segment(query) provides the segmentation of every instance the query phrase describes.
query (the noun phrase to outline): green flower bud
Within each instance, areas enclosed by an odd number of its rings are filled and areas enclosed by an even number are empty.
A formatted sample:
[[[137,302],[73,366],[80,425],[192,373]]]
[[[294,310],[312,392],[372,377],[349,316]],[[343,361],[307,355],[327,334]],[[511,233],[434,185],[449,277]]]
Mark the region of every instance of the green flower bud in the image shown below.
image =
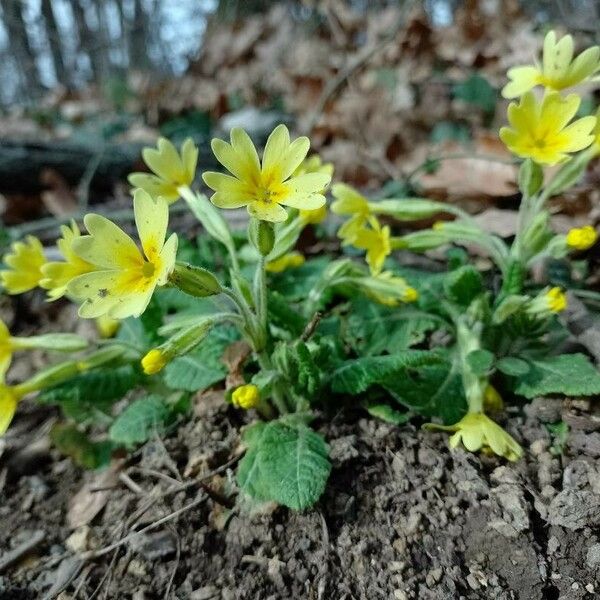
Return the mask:
[[[251,218],[248,227],[248,238],[262,256],[267,256],[272,251],[275,244],[275,236],[274,225],[272,222]]]
[[[368,203],[372,213],[391,216],[400,221],[411,221],[429,218],[444,212],[448,212],[447,205],[442,203],[423,199],[407,198],[409,199],[391,199]]]
[[[222,291],[221,285],[215,276],[208,270],[185,263],[181,262],[177,262],[174,269],[169,276],[169,281],[182,291],[190,295],[198,297],[205,297],[218,294]]]

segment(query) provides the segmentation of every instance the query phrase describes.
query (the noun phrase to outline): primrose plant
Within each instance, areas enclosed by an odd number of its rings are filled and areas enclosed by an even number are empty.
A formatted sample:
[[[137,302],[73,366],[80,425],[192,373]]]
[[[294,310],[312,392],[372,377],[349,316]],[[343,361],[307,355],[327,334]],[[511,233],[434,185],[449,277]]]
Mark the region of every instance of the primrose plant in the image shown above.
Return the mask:
[[[269,135],[261,160],[249,136],[242,129],[232,129],[230,143],[215,138],[212,143],[213,154],[230,173],[204,172],[204,182],[215,191],[210,201],[190,188],[195,175],[198,151],[189,139],[178,152],[170,142],[160,138],[157,148],[144,149],[143,158],[153,173],[133,173],[129,179],[133,187],[133,214],[139,243],[106,216],[88,213],[83,219],[87,233],[83,236],[75,223],[63,226],[57,246],[64,260],[50,262],[36,237],[16,242],[4,260],[7,267],[0,275],[6,292],[17,295],[41,286],[51,301],[66,296],[79,305],[79,317],[97,320],[100,331],[120,328],[115,338],[103,341],[87,355],[55,365],[23,383],[1,387],[2,432],[8,427],[19,399],[35,391],[39,402],[59,404],[68,420],[52,431],[56,445],[87,467],[104,465],[117,447],[133,447],[169,426],[188,407],[190,395],[225,379],[226,371],[220,357],[238,339],[239,355],[228,376],[227,400],[237,409],[255,409],[263,419],[246,428],[243,438],[248,448],[237,469],[240,489],[256,501],[273,500],[298,510],[313,504],[323,491],[330,469],[327,444],[309,425],[313,417],[311,408],[341,351],[332,339],[314,333],[320,317],[305,310],[303,315],[287,305],[285,296],[267,288],[267,276],[304,263],[303,255],[292,251],[304,227],[322,222],[326,215],[325,191],[331,180],[332,168],[315,156],[306,159],[310,142],[305,136],[291,141],[287,128],[281,124]],[[213,241],[200,238],[204,251],[168,232],[169,204],[183,198]],[[63,334],[13,339],[4,327],[5,368],[13,351],[31,347],[79,351],[87,342],[77,336]],[[246,245],[233,233],[219,210],[245,207],[250,215]],[[85,433],[86,425],[101,423],[109,430],[107,438],[91,439]],[[406,286],[387,281],[389,297],[406,295]],[[119,401],[137,387],[146,393],[123,406]],[[353,277],[366,290],[364,271]]]
[[[568,306],[565,291],[557,286],[539,287],[529,280],[530,268],[550,259],[561,259],[592,247],[598,238],[593,225],[571,229],[566,235],[552,232],[548,200],[578,182],[590,160],[600,153],[600,125],[595,115],[575,118],[582,100],[575,92],[564,96],[563,90],[589,80],[600,68],[600,48],[590,48],[573,60],[573,41],[570,35],[558,40],[552,31],[545,37],[542,66],[524,66],[509,70],[510,83],[503,90],[504,97],[520,99],[508,106],[509,127],[500,128],[500,137],[512,153],[522,160],[518,180],[521,196],[516,235],[509,246],[499,237],[487,232],[459,208],[417,199],[370,202],[345,186],[333,186],[333,212],[349,217],[338,232],[344,243],[364,251],[372,273],[379,273],[386,258],[394,249],[421,252],[447,246],[480,247],[490,258],[496,268],[484,276],[468,262],[464,254],[453,252],[449,273],[436,274],[413,273],[413,282],[419,293],[418,310],[404,313],[413,317],[414,327],[444,329],[448,332],[437,347],[427,351],[410,349],[378,359],[363,357],[344,365],[333,377],[334,390],[356,394],[377,385],[410,412],[441,418],[444,424],[429,424],[428,428],[452,431],[451,447],[461,443],[470,451],[485,449],[515,461],[523,451],[512,437],[487,416],[503,405],[497,386],[507,393],[528,398],[549,394],[590,395],[600,393],[600,374],[584,354],[561,354],[561,343],[569,334],[555,317]],[[431,228],[396,237],[391,236],[389,226],[380,224],[380,215],[407,221],[435,215],[449,212],[455,220],[435,222]],[[375,413],[397,422],[406,416],[374,403]]]

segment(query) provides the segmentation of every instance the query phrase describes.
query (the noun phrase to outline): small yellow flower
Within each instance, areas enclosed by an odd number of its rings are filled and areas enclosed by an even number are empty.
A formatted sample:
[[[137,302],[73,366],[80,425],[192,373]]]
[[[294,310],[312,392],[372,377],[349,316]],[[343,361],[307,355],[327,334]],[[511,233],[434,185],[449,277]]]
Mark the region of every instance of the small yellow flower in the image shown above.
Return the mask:
[[[405,291],[402,298],[403,302],[408,303],[414,302],[418,300],[419,296],[419,295],[418,291],[414,288],[410,287],[408,287]]]
[[[597,232],[590,224],[584,227],[571,229],[567,234],[566,241],[569,248],[577,250],[587,250],[595,244],[598,238]]]
[[[40,287],[48,290],[48,300],[55,300],[65,295],[68,283],[73,279],[78,276],[95,270],[94,265],[80,258],[73,250],[73,242],[81,237],[80,231],[75,221],[71,221],[70,227],[65,225],[61,227],[62,236],[57,242],[57,246],[65,261],[48,262],[41,267],[43,278],[39,283]]]
[[[13,418],[16,411],[17,405],[23,394],[19,390],[17,387],[9,386],[2,382],[0,385],[0,435],[3,435],[7,430]]]
[[[180,155],[170,140],[160,137],[157,143],[157,148],[144,148],[142,153],[144,161],[154,174],[137,172],[130,174],[128,180],[134,187],[143,189],[153,197],[161,197],[169,203],[176,201],[180,196],[178,188],[182,186],[190,186],[195,177],[198,155],[198,149],[191,138],[187,138],[182,145]]]
[[[569,154],[585,149],[595,140],[592,131],[596,123],[596,117],[590,116],[581,118],[568,125],[569,121],[575,116],[580,104],[580,97],[572,93],[564,99],[558,92],[547,93],[541,102],[537,102],[532,92],[527,92],[521,99],[519,104],[511,103],[508,109],[508,118],[511,128],[503,126],[500,130],[500,138],[513,153],[523,158],[530,158],[538,163],[552,165],[565,160]]]
[[[520,96],[540,84],[550,90],[559,91],[579,84],[589,79],[600,67],[600,49],[597,45],[587,49],[573,60],[574,46],[572,36],[567,35],[558,40],[555,31],[549,31],[546,36],[544,41],[542,65],[528,65],[511,68],[508,72],[508,76],[511,81],[503,88],[502,95],[506,98],[515,98]]]
[[[268,138],[264,151],[261,163],[254,145],[246,132],[239,128],[233,128],[230,136],[231,144],[219,139],[213,139],[211,146],[215,155],[219,161],[232,175],[213,172],[204,172],[203,177],[206,184],[216,192],[211,198],[211,202],[219,208],[230,209],[246,206],[250,215],[261,220],[273,222],[284,222],[288,216],[284,206],[288,206],[300,210],[317,210],[325,204],[325,198],[321,192],[330,182],[331,176],[325,173],[307,173],[293,177],[294,172],[303,161],[309,149],[310,143],[307,137],[301,137],[291,142],[288,129],[283,125],[278,125]]]
[[[331,211],[338,215],[351,217],[338,230],[337,235],[347,244],[352,242],[358,233],[364,226],[371,212],[370,206],[367,198],[351,187],[342,183],[333,184],[332,190],[332,194],[336,199],[331,206]]]
[[[252,384],[247,384],[236,388],[232,394],[231,400],[234,406],[247,410],[256,407],[260,400],[260,393],[258,387]]]
[[[46,262],[46,260],[41,242],[35,236],[27,236],[26,240],[13,243],[11,247],[11,252],[7,254],[3,257],[3,262],[11,269],[0,271],[0,280],[5,290],[9,294],[20,294],[28,291],[38,286],[43,276],[41,269]]]
[[[152,375],[161,371],[166,365],[169,362],[167,358],[160,349],[152,349],[142,358],[141,363],[144,373],[148,375]]]
[[[303,161],[295,171],[293,175],[294,177],[310,173],[322,173],[328,175],[330,179],[333,175],[334,167],[332,163],[323,163],[321,158],[318,154],[314,154]],[[300,217],[304,224],[320,224],[327,218],[327,208],[324,204],[322,207],[312,210],[300,210]],[[319,192],[325,196],[326,187]]]
[[[96,319],[96,328],[101,337],[106,339],[114,337],[118,331],[120,327],[120,321],[112,318],[105,315],[102,315]]]
[[[426,425],[426,429],[437,429],[455,432],[449,439],[450,448],[455,448],[461,443],[468,451],[475,452],[480,450],[490,451],[511,461],[516,461],[521,457],[523,452],[521,446],[505,431],[497,424],[483,413],[468,413],[456,424],[449,426],[444,426],[430,423]]]
[[[591,147],[591,153],[595,156],[600,155],[600,107],[596,112],[596,123],[592,135],[594,136],[594,140]]]
[[[305,262],[305,257],[298,252],[290,252],[273,261],[269,261],[265,267],[268,272],[279,273],[291,268],[296,268],[302,266]]]
[[[141,315],[147,306],[156,287],[164,285],[174,267],[177,248],[177,236],[173,233],[165,243],[168,220],[168,204],[161,198],[152,198],[145,190],[138,189],[134,194],[134,215],[143,253],[132,239],[116,225],[105,217],[95,214],[86,215],[84,222],[90,235],[83,236],[73,242],[73,251],[81,258],[94,265],[97,270],[78,276],[68,284],[68,293],[82,302],[78,314],[84,318],[96,318],[104,314],[117,319]]]
[[[387,225],[382,227],[377,219],[373,216],[369,218],[370,228],[365,227],[359,230],[353,238],[352,245],[360,249],[367,251],[366,259],[372,274],[377,275],[381,272],[386,257],[391,253],[390,234],[390,229]]]

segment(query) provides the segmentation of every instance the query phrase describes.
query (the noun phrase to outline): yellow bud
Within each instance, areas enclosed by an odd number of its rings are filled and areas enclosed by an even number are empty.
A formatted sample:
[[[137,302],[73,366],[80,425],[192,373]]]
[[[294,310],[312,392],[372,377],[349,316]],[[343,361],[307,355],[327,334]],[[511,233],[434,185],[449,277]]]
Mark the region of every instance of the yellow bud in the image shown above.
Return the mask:
[[[407,303],[414,302],[419,299],[419,295],[418,291],[414,288],[410,287],[408,287],[404,293],[403,300],[403,301]]]
[[[494,386],[488,384],[484,392],[484,407],[486,412],[498,412],[502,409],[504,405],[503,400],[501,396]]]
[[[566,296],[559,287],[553,287],[544,295],[548,305],[548,309],[552,312],[557,313],[561,312],[567,308],[567,300]]]
[[[596,243],[598,236],[596,230],[590,225],[579,228],[572,228],[567,234],[566,239],[568,247],[577,250],[585,250],[591,247]]]
[[[432,229],[436,231],[439,231],[443,229],[445,224],[445,222],[443,221],[437,221],[432,225]]]
[[[297,252],[292,252],[282,256],[279,258],[268,262],[265,267],[268,272],[275,273],[279,273],[291,268],[296,268],[301,266],[304,264],[305,260],[304,256]]]
[[[102,315],[96,319],[96,327],[99,333],[102,338],[110,338],[114,337],[119,329],[120,325],[120,321],[112,318],[106,315]]]
[[[260,399],[260,395],[258,387],[252,384],[246,384],[235,389],[232,395],[232,403],[237,407],[246,410],[256,407],[258,404]]]
[[[141,364],[145,374],[150,375],[156,374],[164,368],[168,361],[164,353],[158,349],[152,349],[141,359]]]

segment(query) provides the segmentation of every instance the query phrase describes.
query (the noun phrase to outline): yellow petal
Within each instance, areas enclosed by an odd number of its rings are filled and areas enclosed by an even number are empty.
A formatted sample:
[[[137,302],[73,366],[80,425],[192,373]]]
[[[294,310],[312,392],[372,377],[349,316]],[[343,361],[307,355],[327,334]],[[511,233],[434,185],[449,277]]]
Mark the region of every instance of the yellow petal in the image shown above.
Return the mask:
[[[138,248],[133,240],[115,224],[103,216],[95,214],[87,214],[84,219],[85,225],[90,234],[73,241],[73,249],[78,256],[88,262],[104,269],[119,268],[130,268],[141,263],[143,259]]]
[[[310,148],[310,142],[307,136],[302,136],[293,141],[285,154],[281,159],[281,169],[282,167],[281,179],[285,180],[289,178],[299,166],[305,158]]]
[[[538,68],[531,66],[519,66],[508,70],[507,75],[511,81],[502,89],[502,96],[508,99],[517,98],[530,90],[540,83],[541,74]]]
[[[150,148],[145,148],[142,153],[144,161],[150,168],[155,173],[161,178],[171,182],[179,182],[183,177],[183,166],[180,158],[173,144],[165,138],[160,137],[157,144],[158,149]]]
[[[134,192],[134,198],[133,198],[135,222],[144,253],[149,261],[154,261],[161,251],[165,239],[169,216],[169,210],[166,201],[159,198],[153,198],[143,190],[139,189]]]
[[[283,181],[282,172],[281,158],[287,152],[290,144],[290,139],[289,132],[286,126],[281,124],[277,126],[269,136],[266,143],[263,155],[262,168],[262,176],[265,181]]]
[[[191,138],[187,138],[182,145],[181,154],[181,159],[186,178],[182,183],[189,185],[192,183],[195,177],[198,155],[198,147],[196,146]]]
[[[157,275],[157,284],[162,286],[167,283],[167,280],[175,265],[178,242],[178,236],[173,232],[164,245],[160,253],[161,270]]]
[[[0,435],[4,434],[8,428],[13,418],[16,411],[18,401],[16,396],[8,390],[7,386],[3,386],[4,389],[0,389]]]
[[[240,128],[235,128],[231,130],[230,138],[231,144],[237,155],[244,172],[244,179],[247,183],[258,184],[260,177],[260,163],[257,151],[252,141],[246,132]]]
[[[158,176],[146,173],[133,173],[128,176],[129,183],[136,188],[140,188],[144,190],[154,197],[162,197],[168,202],[173,202],[179,199],[180,195],[175,184],[166,181],[158,177]]]
[[[273,222],[282,222],[286,220],[288,216],[287,211],[280,205],[276,203],[271,203],[255,201],[248,204],[247,209],[249,214],[254,217],[261,220]]]

